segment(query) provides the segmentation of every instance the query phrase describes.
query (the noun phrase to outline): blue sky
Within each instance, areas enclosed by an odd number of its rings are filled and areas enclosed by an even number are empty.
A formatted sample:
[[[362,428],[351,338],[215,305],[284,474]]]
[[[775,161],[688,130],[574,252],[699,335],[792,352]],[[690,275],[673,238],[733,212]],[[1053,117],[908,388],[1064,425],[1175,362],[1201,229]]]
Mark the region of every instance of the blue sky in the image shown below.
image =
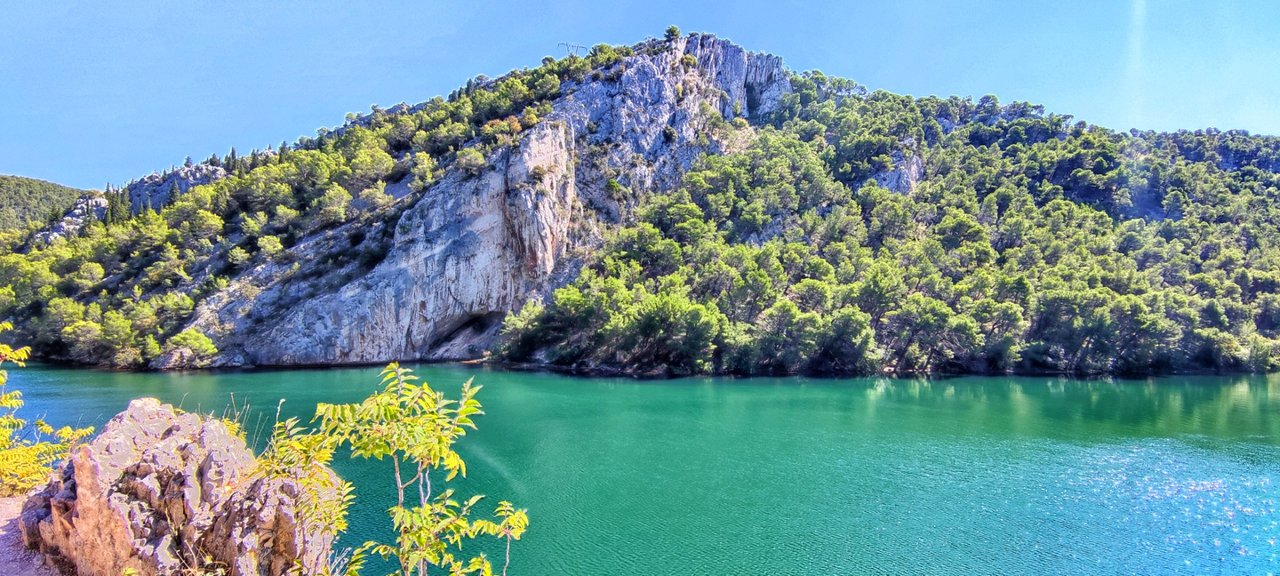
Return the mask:
[[[563,53],[556,44],[630,43],[661,33],[669,23],[730,38],[750,49],[781,54],[789,67],[851,78],[867,86],[916,95],[998,95],[1002,101],[1025,100],[1111,128],[1190,129],[1211,126],[1280,135],[1280,4],[1262,1],[933,2],[914,0],[820,4],[746,0],[704,4],[674,1],[376,2],[289,1],[39,2],[0,0],[0,174],[20,174],[87,188],[122,182],[194,157],[277,144],[340,123],[347,112],[445,94],[478,73],[496,76],[512,68],[536,66],[543,55]]]

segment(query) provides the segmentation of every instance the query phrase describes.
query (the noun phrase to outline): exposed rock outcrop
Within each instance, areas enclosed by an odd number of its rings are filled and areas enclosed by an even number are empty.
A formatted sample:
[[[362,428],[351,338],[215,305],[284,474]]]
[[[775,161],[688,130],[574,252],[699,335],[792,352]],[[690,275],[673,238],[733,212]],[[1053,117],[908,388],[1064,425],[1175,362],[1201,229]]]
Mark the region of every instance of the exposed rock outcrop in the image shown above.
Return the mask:
[[[136,213],[149,207],[158,210],[170,203],[172,198],[185,193],[195,186],[209,183],[226,177],[227,171],[221,167],[202,163],[201,164],[185,165],[163,173],[152,173],[126,186],[125,190],[129,196],[132,211]]]
[[[283,267],[268,264],[245,276],[197,309],[195,326],[215,338],[222,353],[216,364],[299,365],[384,362],[388,360],[477,358],[486,351],[507,313],[571,279],[585,252],[600,243],[602,224],[618,222],[641,194],[672,189],[701,153],[723,153],[741,145],[725,119],[763,116],[774,110],[791,87],[779,57],[753,53],[710,35],[695,35],[672,42],[656,41],[638,46],[635,54],[579,83],[568,83],[550,113],[511,146],[495,150],[478,174],[452,169],[399,217],[390,247],[379,263],[329,292],[282,300],[238,297],[238,285],[277,286],[282,282]],[[287,260],[304,263],[320,260],[319,242],[303,242],[293,248]],[[623,198],[609,192],[611,179],[632,192]]]
[[[77,199],[71,208],[65,213],[63,217],[33,235],[33,240],[38,244],[48,244],[59,238],[71,238],[77,236],[85,225],[92,220],[102,220],[107,210],[108,201],[100,192],[89,192]]]
[[[892,156],[894,168],[876,173],[872,176],[878,185],[900,194],[907,194],[913,191],[918,183],[924,176],[924,166],[922,158],[916,154],[905,155],[900,152],[894,152]]]
[[[326,559],[332,541],[318,527],[301,525],[295,508],[298,486],[290,481],[265,478],[254,474],[256,461],[242,439],[229,432],[222,422],[179,411],[152,398],[132,401],[126,411],[113,418],[95,440],[77,448],[52,482],[26,501],[20,521],[25,544],[46,554],[55,563],[86,575],[118,575],[131,568],[141,575],[177,574],[186,569],[223,568],[231,575],[281,575],[299,559],[313,569]]]

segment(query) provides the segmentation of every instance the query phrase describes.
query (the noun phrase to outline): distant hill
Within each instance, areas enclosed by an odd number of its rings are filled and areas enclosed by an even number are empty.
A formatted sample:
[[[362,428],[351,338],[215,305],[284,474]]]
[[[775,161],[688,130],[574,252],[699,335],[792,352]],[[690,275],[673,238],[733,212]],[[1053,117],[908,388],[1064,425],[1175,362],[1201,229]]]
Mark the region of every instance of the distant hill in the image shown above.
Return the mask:
[[[569,371],[639,375],[996,373],[1145,374],[1162,371],[1280,371],[1280,138],[1211,129],[1165,133],[1109,130],[1023,102],[1001,104],[997,98],[914,97],[869,90],[854,81],[786,69],[779,57],[745,50],[721,38],[672,33],[628,46],[605,46],[495,78],[477,77],[447,96],[351,115],[344,125],[270,149],[187,163],[105,194],[41,238],[0,254],[0,314],[39,357],[121,367],[304,366],[486,358]]]
[[[70,208],[76,199],[86,191],[41,180],[16,176],[0,175],[0,230],[7,230],[25,227],[31,223],[43,223],[52,219],[55,213],[60,215]]]

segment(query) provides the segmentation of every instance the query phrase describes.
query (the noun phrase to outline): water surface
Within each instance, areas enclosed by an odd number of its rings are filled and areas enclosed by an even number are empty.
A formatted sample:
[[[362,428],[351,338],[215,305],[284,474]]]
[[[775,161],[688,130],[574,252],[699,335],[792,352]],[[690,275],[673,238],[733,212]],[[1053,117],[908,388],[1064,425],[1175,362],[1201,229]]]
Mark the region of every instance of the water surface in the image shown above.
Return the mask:
[[[1174,377],[1140,381],[1076,381],[1051,378],[962,378],[942,380],[689,379],[663,382],[577,378],[436,365],[419,367],[421,376],[452,395],[467,377],[485,386],[480,396],[487,413],[462,448],[470,475],[459,491],[512,500],[530,510],[532,530],[513,550],[512,574],[652,575],[968,574],[1264,574],[1277,572],[1280,534],[1280,377]],[[11,370],[11,384],[27,394],[27,416],[45,414],[52,424],[101,424],[137,396],[155,396],[190,410],[221,411],[234,398],[256,408],[246,422],[252,433],[262,413],[268,421],[283,397],[285,414],[310,417],[317,402],[357,401],[374,389],[377,368],[204,374],[141,374],[35,367]],[[338,470],[358,486],[348,543],[385,535],[383,510],[393,500],[387,462],[341,461]]]

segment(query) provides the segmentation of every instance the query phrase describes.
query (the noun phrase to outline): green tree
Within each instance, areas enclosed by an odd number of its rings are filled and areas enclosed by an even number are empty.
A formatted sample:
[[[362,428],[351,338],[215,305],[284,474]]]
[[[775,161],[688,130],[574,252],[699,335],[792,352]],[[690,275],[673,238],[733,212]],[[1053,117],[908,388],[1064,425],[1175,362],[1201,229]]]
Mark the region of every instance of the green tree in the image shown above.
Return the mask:
[[[248,262],[252,258],[242,247],[236,246],[229,250],[227,256],[228,263],[234,266],[239,266]]]
[[[48,480],[55,463],[66,458],[72,446],[92,433],[92,428],[76,428],[64,427],[56,429],[41,420],[30,422],[18,416],[18,411],[24,406],[21,391],[7,389],[8,371],[0,369],[0,497],[10,497],[26,494],[40,484]],[[9,361],[21,367],[29,356],[28,347],[13,348],[7,344],[0,344],[0,367]],[[10,330],[12,325],[6,322],[0,324],[0,333]]]
[[[356,554],[368,552],[395,559],[403,576],[424,575],[435,566],[451,574],[492,573],[491,561],[482,554],[468,557],[463,551],[463,544],[480,536],[499,537],[508,543],[521,537],[528,525],[527,514],[505,502],[500,503],[494,520],[472,518],[473,510],[483,496],[457,497],[455,489],[444,484],[466,474],[466,464],[453,446],[471,429],[476,429],[472,418],[482,413],[480,403],[474,398],[481,388],[466,381],[457,400],[451,400],[424,383],[420,385],[410,370],[393,363],[382,372],[383,390],[356,404],[318,404],[319,435],[350,446],[354,457],[390,460],[397,500],[389,512],[397,536],[395,544],[368,542]]]
[[[340,223],[346,219],[347,209],[352,199],[351,195],[342,187],[336,184],[331,184],[323,195],[312,205],[311,210],[313,227],[318,228]]]
[[[458,168],[467,172],[472,175],[477,175],[485,167],[486,161],[483,155],[477,150],[473,148],[467,148],[458,152],[457,158],[455,163]]]
[[[435,159],[430,155],[424,152],[418,152],[413,155],[411,167],[410,171],[412,178],[409,185],[413,191],[419,192],[425,189],[435,181],[435,173],[437,166]]]
[[[218,349],[211,339],[196,328],[188,328],[170,338],[165,347],[166,352],[180,351],[188,354],[192,357],[184,364],[189,366],[198,367],[207,366],[212,357],[218,353]]]
[[[802,371],[818,351],[819,342],[824,328],[820,316],[811,312],[803,312],[788,299],[779,299],[775,304],[765,311],[760,322],[761,328],[758,346],[760,367],[764,373],[781,374],[794,374]]]
[[[275,236],[264,236],[258,239],[257,244],[260,253],[269,258],[274,258],[282,252],[283,246],[279,238]]]

